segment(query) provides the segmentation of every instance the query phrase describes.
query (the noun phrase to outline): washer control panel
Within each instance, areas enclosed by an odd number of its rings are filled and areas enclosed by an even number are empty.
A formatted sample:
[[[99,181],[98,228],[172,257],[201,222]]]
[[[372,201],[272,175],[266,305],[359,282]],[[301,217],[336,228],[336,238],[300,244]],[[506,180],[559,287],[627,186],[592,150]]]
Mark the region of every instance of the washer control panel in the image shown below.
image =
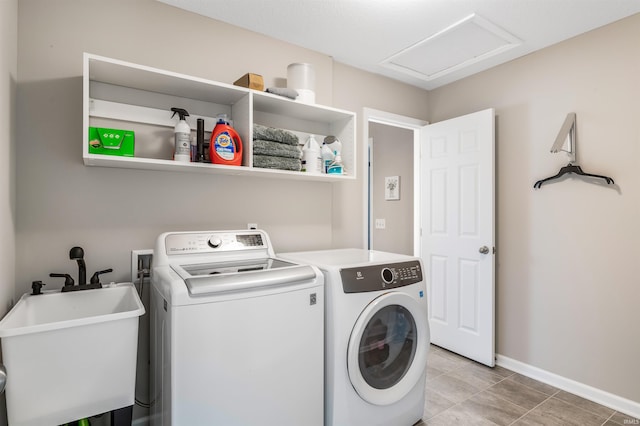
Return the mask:
[[[387,265],[368,265],[357,267],[341,269],[340,274],[342,279],[343,291],[346,293],[354,293],[376,291],[400,287],[417,283],[423,281],[422,267],[420,261],[416,260],[414,261],[403,262]]]
[[[267,244],[266,240],[261,233],[254,231],[248,231],[247,233],[213,232],[183,233],[168,234],[165,239],[166,255],[192,254],[197,254],[265,248],[267,248]]]

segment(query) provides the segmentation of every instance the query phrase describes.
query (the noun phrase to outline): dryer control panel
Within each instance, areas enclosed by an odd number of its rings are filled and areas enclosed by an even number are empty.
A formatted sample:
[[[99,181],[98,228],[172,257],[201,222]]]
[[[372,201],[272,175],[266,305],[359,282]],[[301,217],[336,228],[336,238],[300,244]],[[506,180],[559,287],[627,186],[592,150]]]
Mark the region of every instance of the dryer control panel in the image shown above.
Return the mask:
[[[417,283],[423,281],[422,267],[419,260],[383,265],[367,265],[358,267],[340,269],[344,293],[350,293],[368,292],[401,287]]]

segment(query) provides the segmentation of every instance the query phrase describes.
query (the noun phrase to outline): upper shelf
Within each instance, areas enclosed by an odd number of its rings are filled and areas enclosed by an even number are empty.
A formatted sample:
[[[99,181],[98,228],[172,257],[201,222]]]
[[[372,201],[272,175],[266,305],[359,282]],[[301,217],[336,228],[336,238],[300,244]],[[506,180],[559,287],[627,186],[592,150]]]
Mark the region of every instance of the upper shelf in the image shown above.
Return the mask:
[[[249,89],[176,73],[102,57],[87,54],[89,81],[98,82],[152,92],[209,102],[221,103],[230,105],[234,104],[249,93]]]

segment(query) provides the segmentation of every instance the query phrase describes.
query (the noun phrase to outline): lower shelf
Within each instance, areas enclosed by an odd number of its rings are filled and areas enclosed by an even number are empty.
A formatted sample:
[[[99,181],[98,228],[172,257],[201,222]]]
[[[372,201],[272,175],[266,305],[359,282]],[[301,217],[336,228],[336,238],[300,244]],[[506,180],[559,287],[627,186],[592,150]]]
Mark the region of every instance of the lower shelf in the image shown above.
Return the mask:
[[[86,154],[83,158],[85,166],[93,166],[117,168],[179,172],[201,173],[268,177],[288,179],[293,179],[317,181],[333,182],[356,179],[350,175],[309,174],[309,173],[291,171],[240,166],[231,166],[206,163],[183,163],[170,160],[155,159],[134,157],[126,157],[90,154]]]

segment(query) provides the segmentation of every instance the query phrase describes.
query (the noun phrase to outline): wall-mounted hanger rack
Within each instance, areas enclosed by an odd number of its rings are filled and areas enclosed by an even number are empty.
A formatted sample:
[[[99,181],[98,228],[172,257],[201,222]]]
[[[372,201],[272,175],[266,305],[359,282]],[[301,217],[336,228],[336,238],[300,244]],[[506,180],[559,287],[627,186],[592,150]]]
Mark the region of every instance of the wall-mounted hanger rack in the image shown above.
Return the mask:
[[[556,153],[562,151],[567,153],[569,157],[569,164],[561,168],[557,174],[535,182],[534,188],[541,188],[543,183],[560,177],[566,174],[573,173],[578,175],[602,179],[606,181],[607,185],[615,183],[611,177],[600,175],[585,173],[580,166],[572,164],[576,162],[576,113],[569,113],[566,118],[551,149],[551,153]],[[563,149],[566,143],[567,149]]]

